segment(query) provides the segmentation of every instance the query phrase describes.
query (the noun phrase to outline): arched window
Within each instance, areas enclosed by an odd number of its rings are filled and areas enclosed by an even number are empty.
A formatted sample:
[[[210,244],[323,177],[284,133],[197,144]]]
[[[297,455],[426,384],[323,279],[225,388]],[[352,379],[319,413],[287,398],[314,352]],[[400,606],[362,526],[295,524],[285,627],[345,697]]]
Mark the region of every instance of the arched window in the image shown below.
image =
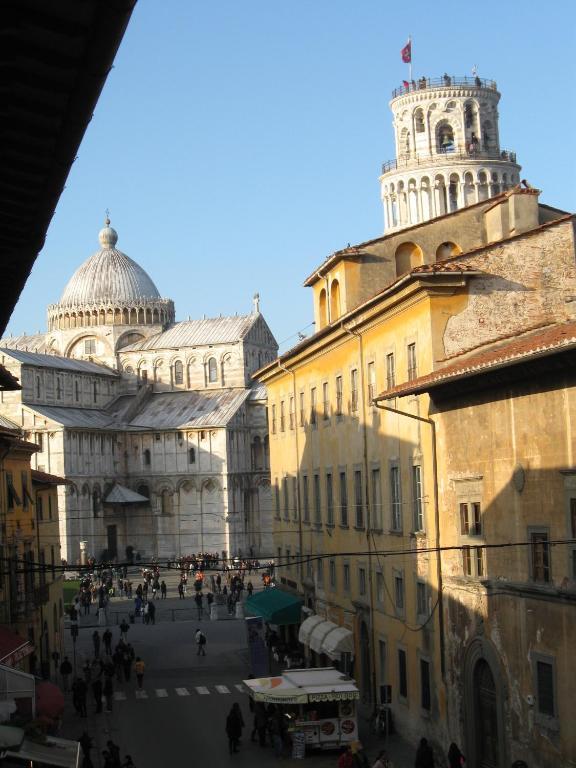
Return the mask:
[[[150,494],[149,490],[148,485],[144,484],[140,484],[137,488],[137,493],[144,497],[148,501],[144,502],[140,502],[143,504],[149,504]]]
[[[178,359],[174,364],[174,383],[178,385],[178,384],[182,385],[184,380],[183,371],[183,363]]]
[[[414,113],[414,117],[415,131],[418,133],[424,132],[425,130],[424,114],[422,108],[418,108]]]
[[[218,380],[217,363],[216,359],[212,356],[208,361],[208,382],[215,382]]]
[[[161,515],[167,515],[171,514],[172,510],[172,494],[168,489],[164,489],[161,494]]]
[[[92,494],[92,498],[93,516],[98,518],[98,513],[101,508],[101,504],[100,491],[98,487],[95,487]]]
[[[396,270],[396,275],[399,276],[408,272],[415,267],[423,263],[423,254],[421,248],[416,244],[412,242],[404,242],[397,248],[395,256]]]
[[[331,320],[333,321],[337,319],[341,314],[340,307],[340,298],[339,281],[336,279],[334,279],[331,284],[330,289],[330,304]]]
[[[488,150],[492,147],[493,141],[493,134],[492,125],[491,121],[487,120],[482,124],[482,138],[483,146],[484,150]]]
[[[450,241],[446,241],[439,245],[436,251],[436,261],[441,261],[448,258],[455,256],[462,253],[462,249],[455,243]]]
[[[146,466],[150,466],[151,462],[151,453],[149,449],[145,449],[143,454],[144,458],[144,465]]]
[[[319,295],[319,318],[320,328],[326,327],[327,322],[327,300],[326,289],[322,288]]]
[[[194,447],[190,447],[188,451],[188,463],[190,464],[194,464],[196,460],[195,448]]]
[[[442,153],[453,152],[455,148],[454,132],[452,126],[446,121],[442,121],[438,124],[437,131],[437,151]]]

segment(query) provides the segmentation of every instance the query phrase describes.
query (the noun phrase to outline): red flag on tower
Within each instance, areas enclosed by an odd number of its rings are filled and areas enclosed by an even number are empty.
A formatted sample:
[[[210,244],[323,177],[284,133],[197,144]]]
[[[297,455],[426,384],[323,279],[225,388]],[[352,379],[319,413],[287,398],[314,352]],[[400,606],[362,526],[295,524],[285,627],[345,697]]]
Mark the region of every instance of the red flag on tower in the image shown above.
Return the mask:
[[[409,39],[406,45],[402,48],[401,53],[401,58],[404,63],[411,63],[411,40]]]

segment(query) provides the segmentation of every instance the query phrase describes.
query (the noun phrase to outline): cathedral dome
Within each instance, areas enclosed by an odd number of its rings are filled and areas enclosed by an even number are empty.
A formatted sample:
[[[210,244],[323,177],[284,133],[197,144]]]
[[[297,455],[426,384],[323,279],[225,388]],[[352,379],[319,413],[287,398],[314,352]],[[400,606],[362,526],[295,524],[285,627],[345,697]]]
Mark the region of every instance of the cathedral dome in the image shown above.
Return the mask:
[[[66,286],[59,302],[61,306],[77,306],[93,304],[122,304],[150,299],[159,299],[160,295],[152,280],[142,268],[125,254],[115,247],[118,236],[107,219],[106,225],[99,233],[101,248],[78,268]]]

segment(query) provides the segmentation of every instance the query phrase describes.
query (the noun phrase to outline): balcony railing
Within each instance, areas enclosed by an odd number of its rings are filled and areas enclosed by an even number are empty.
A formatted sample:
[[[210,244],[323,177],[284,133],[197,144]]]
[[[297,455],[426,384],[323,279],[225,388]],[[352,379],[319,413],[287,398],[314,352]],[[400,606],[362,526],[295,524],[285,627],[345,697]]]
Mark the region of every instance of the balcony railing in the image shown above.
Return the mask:
[[[430,89],[442,89],[455,87],[478,88],[497,90],[496,81],[472,76],[457,77],[447,75],[437,78],[430,78],[422,77],[416,80],[408,81],[404,81],[403,85],[395,89],[392,93],[393,99],[399,96],[416,91]]]
[[[431,154],[404,155],[397,159],[388,161],[382,164],[382,175],[391,171],[417,167],[421,165],[428,165],[433,161],[438,160],[445,161],[446,159],[455,160],[472,160],[483,159],[497,161],[516,163],[516,153],[510,150],[472,149],[466,151],[452,150],[439,151]]]

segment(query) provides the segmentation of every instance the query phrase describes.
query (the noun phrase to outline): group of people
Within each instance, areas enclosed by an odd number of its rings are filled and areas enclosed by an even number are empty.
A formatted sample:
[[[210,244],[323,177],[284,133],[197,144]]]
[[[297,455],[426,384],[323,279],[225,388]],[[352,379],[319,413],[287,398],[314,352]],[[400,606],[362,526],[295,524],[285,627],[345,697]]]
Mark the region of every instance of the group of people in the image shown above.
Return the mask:
[[[131,756],[126,754],[124,761],[121,761],[120,750],[118,746],[111,740],[107,741],[106,749],[102,751],[103,768],[136,768]],[[85,730],[79,740],[82,751],[83,759],[82,768],[93,768],[93,763],[91,757],[91,752],[94,746],[92,738]]]

